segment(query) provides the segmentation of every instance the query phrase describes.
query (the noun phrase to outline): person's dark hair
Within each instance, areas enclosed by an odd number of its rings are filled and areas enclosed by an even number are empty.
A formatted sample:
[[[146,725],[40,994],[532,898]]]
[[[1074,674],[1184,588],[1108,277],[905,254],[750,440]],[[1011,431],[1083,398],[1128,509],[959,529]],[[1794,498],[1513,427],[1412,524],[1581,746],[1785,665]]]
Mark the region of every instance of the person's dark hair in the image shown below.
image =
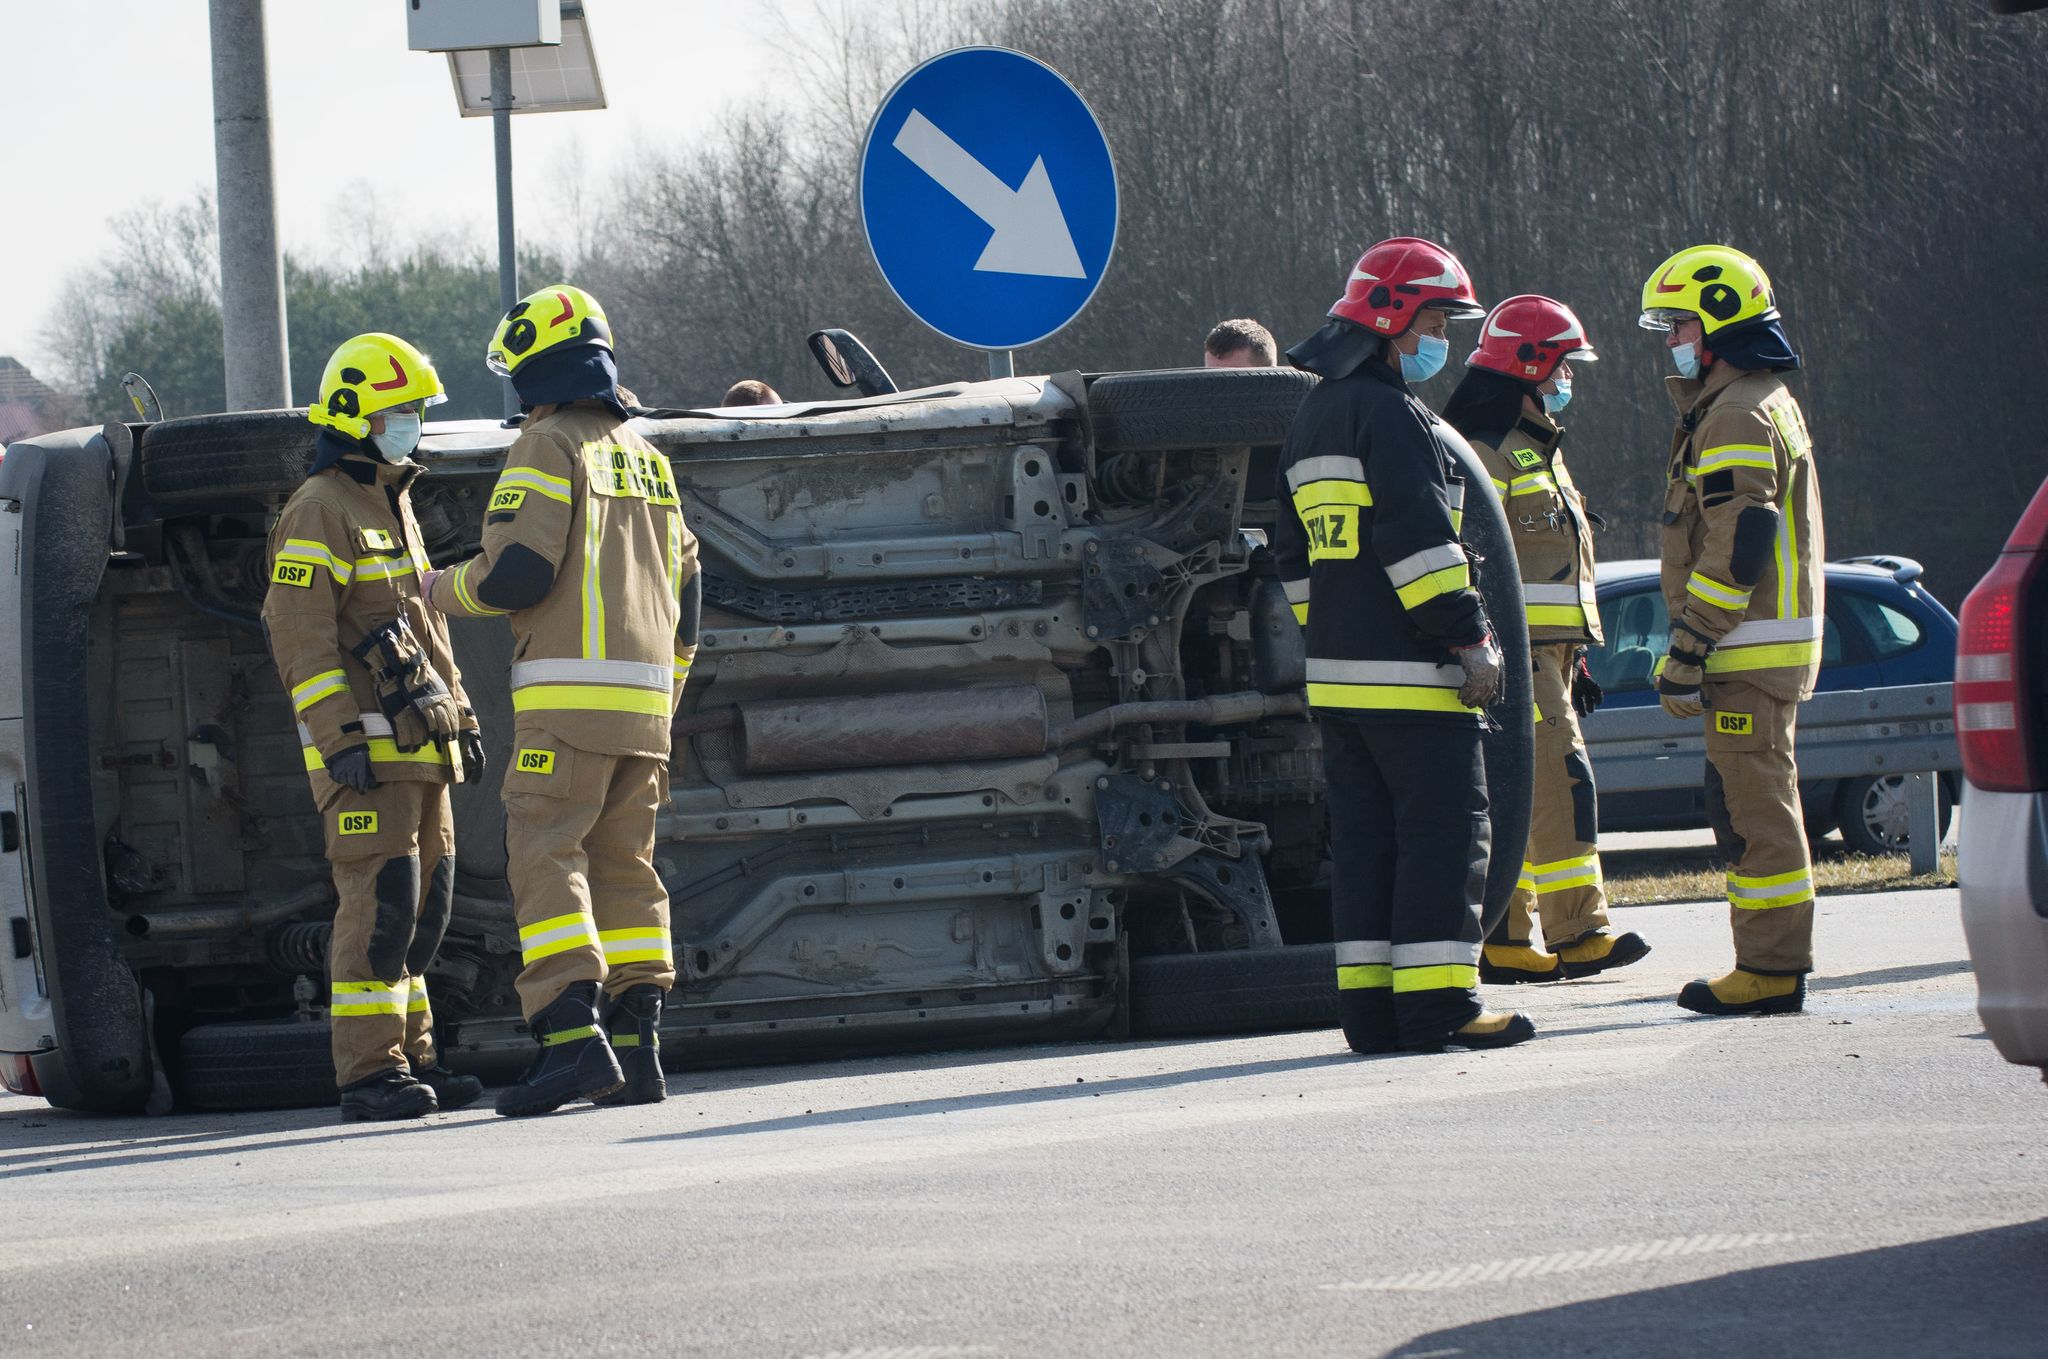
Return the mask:
[[[745,379],[734,383],[725,393],[720,402],[721,406],[765,405],[782,404],[782,398],[775,390],[763,381],[752,379]]]
[[[1278,362],[1278,350],[1272,335],[1263,325],[1250,318],[1234,318],[1221,321],[1212,328],[1205,341],[1205,351],[1218,359],[1246,349],[1252,350],[1257,364],[1270,367]]]
[[[1514,427],[1523,414],[1522,399],[1531,389],[1519,379],[1484,368],[1470,367],[1466,371],[1443,410],[1441,417],[1463,436],[1493,443]]]

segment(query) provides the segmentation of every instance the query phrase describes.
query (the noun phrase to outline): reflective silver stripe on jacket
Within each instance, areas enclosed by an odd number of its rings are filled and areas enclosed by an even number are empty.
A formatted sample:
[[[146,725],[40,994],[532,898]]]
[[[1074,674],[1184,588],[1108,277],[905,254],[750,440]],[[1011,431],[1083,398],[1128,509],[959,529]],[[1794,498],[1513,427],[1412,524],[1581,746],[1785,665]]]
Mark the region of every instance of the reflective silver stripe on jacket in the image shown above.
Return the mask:
[[[517,689],[533,685],[563,683],[589,683],[615,685],[669,692],[674,684],[671,666],[625,661],[552,658],[517,662],[511,668],[511,688]]]
[[[1392,959],[1392,945],[1387,941],[1342,941],[1335,944],[1335,961],[1338,966],[1354,966],[1387,965]]]
[[[1824,630],[1824,619],[1817,617],[1808,618],[1751,620],[1739,624],[1722,637],[1718,646],[1724,649],[1729,647],[1777,643],[1820,640]]]
[[[395,738],[395,731],[390,721],[380,714],[364,712],[358,715],[364,737]],[[311,746],[316,743],[308,725],[302,722],[297,724],[298,733],[303,746]]]
[[[1287,601],[1291,604],[1302,604],[1310,601],[1311,581],[1305,578],[1298,580],[1287,580],[1282,582]]]
[[[1446,543],[1418,551],[1386,567],[1386,572],[1392,584],[1398,589],[1432,572],[1464,564],[1468,560],[1461,546],[1455,543]]]
[[[1455,665],[1439,665],[1427,662],[1317,659],[1308,658],[1306,678],[1309,682],[1422,686],[1431,686],[1458,689],[1464,682],[1462,667]]]
[[[1581,587],[1575,584],[1534,584],[1526,583],[1522,586],[1526,604],[1575,605],[1582,603]]]
[[[1347,480],[1361,482],[1366,480],[1364,466],[1359,458],[1343,455],[1323,455],[1300,460],[1287,469],[1287,478],[1290,491],[1298,490],[1302,485],[1319,480]]]

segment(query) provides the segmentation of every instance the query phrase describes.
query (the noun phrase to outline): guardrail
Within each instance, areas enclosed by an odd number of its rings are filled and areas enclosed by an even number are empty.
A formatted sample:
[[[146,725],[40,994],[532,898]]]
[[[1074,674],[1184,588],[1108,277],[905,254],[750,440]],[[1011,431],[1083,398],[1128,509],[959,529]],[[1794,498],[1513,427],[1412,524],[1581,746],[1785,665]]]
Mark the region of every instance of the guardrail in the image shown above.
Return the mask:
[[[1819,693],[1800,706],[1796,742],[1798,770],[1802,780],[1841,779],[1895,773],[1907,775],[1911,859],[1914,872],[1932,872],[1938,860],[1936,773],[1962,768],[1952,717],[1952,684],[1941,683]],[[1581,721],[1588,750],[1601,794],[1697,788],[1704,779],[1705,741],[1701,721],[1673,719],[1656,706],[1603,709]]]

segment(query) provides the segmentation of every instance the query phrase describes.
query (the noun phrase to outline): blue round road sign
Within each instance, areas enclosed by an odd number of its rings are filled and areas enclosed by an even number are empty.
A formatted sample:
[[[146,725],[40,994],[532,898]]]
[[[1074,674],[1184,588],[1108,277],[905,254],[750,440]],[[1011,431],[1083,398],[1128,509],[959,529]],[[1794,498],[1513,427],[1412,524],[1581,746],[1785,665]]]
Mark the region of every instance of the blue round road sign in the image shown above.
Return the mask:
[[[972,347],[996,350],[1029,346],[1057,332],[1084,308],[1103,278],[1114,246],[1118,209],[1115,171],[1105,137],[1089,107],[1067,81],[1043,62],[1008,49],[977,47],[946,52],[914,68],[884,100],[868,132],[861,163],[860,196],[864,227],[878,267],[900,302],[945,337]]]

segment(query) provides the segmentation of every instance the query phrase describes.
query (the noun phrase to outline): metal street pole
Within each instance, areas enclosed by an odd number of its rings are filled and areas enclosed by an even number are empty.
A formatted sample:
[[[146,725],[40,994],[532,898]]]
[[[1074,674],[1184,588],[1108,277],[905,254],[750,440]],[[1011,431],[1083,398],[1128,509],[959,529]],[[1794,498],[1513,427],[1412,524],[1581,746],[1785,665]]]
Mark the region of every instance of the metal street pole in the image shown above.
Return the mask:
[[[1014,352],[1010,350],[990,350],[988,354],[988,371],[991,379],[1014,377]]]
[[[210,36],[215,128],[218,220],[227,408],[233,410],[276,408],[291,405],[284,287],[274,194],[274,160],[270,127],[263,0],[210,0]]]
[[[513,192],[510,114],[513,102],[509,48],[492,48],[490,52],[490,92],[496,175],[500,308],[501,315],[510,311],[518,299],[518,287]],[[503,414],[508,418],[519,413],[519,401],[509,378],[502,382]]]

